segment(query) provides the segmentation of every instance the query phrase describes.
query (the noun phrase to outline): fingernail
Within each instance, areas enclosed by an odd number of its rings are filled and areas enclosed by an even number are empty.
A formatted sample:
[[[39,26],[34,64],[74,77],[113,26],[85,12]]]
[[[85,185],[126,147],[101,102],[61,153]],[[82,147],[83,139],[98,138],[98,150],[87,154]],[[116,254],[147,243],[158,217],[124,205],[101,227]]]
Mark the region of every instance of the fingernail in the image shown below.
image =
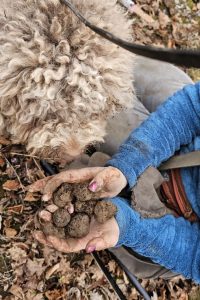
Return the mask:
[[[95,182],[92,182],[90,183],[88,188],[89,188],[90,191],[95,192],[97,188],[97,182],[93,181]]]
[[[96,247],[94,246],[89,246],[86,250],[87,253],[91,253],[95,251],[96,249]]]

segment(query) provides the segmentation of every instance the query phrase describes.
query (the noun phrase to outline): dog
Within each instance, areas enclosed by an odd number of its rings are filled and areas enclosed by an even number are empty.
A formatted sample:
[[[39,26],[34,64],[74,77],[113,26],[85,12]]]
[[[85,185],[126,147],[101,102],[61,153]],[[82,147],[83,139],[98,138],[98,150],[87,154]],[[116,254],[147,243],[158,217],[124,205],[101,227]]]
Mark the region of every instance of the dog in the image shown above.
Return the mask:
[[[102,143],[106,134],[106,126],[108,119],[124,109],[130,109],[133,105],[135,97],[133,85],[133,74],[134,56],[127,51],[122,49],[97,35],[78,20],[76,16],[60,0],[1,0],[0,7],[0,135],[10,138],[12,142],[25,145],[28,152],[43,158],[48,158],[58,162],[69,162],[84,152],[88,145],[96,143]],[[122,7],[113,0],[71,0],[72,4],[92,23],[128,41],[132,41],[131,23]]]

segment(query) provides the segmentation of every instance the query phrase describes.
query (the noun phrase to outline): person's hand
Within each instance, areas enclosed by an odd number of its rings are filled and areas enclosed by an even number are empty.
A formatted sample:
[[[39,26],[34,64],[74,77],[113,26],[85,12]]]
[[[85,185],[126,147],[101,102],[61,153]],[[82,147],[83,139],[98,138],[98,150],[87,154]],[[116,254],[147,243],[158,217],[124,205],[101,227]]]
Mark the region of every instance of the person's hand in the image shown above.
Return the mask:
[[[123,174],[118,168],[110,167],[95,167],[72,170],[65,171],[53,176],[47,177],[43,179],[37,181],[28,187],[26,188],[31,192],[35,192],[40,191],[43,195],[43,200],[46,201],[50,200],[54,191],[63,183],[77,183],[84,182],[90,180],[91,181],[88,187],[92,192],[98,192],[100,198],[111,198],[116,196],[125,188],[127,184],[127,180]]]
[[[89,233],[86,237],[78,239],[68,238],[70,239],[60,239],[54,236],[46,236],[40,231],[35,231],[34,236],[39,242],[45,245],[52,247],[57,250],[66,253],[77,252],[81,250],[86,250],[87,253],[90,253],[96,250],[97,251],[113,247],[117,244],[119,237],[119,228],[117,223],[114,217],[103,224],[98,223],[93,217],[90,224],[90,229]],[[42,216],[41,214],[41,218],[44,217],[46,221],[51,221],[51,214],[44,215],[44,211]]]

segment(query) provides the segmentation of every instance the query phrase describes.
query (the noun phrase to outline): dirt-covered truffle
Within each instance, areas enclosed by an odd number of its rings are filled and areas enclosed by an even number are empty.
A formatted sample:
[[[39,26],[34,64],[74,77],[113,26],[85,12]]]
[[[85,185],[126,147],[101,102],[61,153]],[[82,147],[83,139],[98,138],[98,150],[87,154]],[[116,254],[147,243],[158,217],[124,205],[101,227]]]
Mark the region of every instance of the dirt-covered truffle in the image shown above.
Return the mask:
[[[85,236],[89,233],[90,223],[93,215],[99,223],[103,223],[114,216],[117,210],[116,206],[110,202],[105,201],[99,199],[99,194],[91,192],[88,188],[89,181],[84,183],[74,184],[63,184],[54,192],[53,203],[54,204],[46,205],[46,210],[44,210],[45,214],[39,215],[44,222],[39,223],[39,228],[47,235],[53,235],[59,238],[66,238],[70,237],[77,238],[81,238]]]
[[[100,223],[105,223],[107,221],[115,215],[117,211],[117,207],[111,202],[101,200],[103,201],[99,201],[95,207],[94,211],[95,219]]]
[[[75,202],[74,206],[75,212],[82,212],[88,214],[90,216],[94,213],[94,209],[97,203],[97,201],[95,200],[90,200],[88,201],[79,201]]]
[[[67,234],[72,237],[75,238],[80,238],[86,236],[89,232],[90,219],[88,215],[83,213],[77,213],[71,220],[67,227]]]
[[[73,194],[75,197],[76,201],[87,201],[97,199],[99,198],[97,194],[98,193],[94,193],[89,190],[88,187],[89,182],[85,183],[82,183],[78,184],[77,183],[74,189]]]
[[[54,224],[50,222],[46,222],[42,224],[41,225],[41,229],[46,236],[55,236],[59,238],[64,239],[65,237],[65,232],[64,228],[59,228],[53,225]]]
[[[60,208],[54,212],[52,216],[53,222],[57,228],[58,227],[61,228],[66,226],[70,221],[71,217],[69,213],[66,209]]]
[[[66,184],[68,183],[64,183],[54,192],[53,196],[53,200],[54,204],[61,208],[63,208],[67,205],[72,201],[72,185]]]

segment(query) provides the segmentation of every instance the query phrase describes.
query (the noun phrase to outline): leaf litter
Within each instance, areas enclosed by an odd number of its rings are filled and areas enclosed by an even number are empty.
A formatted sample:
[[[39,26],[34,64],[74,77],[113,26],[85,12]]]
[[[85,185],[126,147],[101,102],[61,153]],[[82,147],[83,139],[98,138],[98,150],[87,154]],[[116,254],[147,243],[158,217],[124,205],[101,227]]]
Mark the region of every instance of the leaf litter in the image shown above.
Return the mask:
[[[37,243],[32,236],[34,228],[34,216],[41,204],[39,195],[26,192],[23,187],[35,181],[44,177],[39,161],[35,156],[28,155],[21,145],[11,145],[10,141],[0,136],[0,266],[0,299],[11,300],[30,300],[85,299],[98,300],[117,299],[112,289],[95,263],[93,257],[83,252],[72,254],[63,254]],[[129,17],[133,19],[133,33],[134,39],[137,43],[154,45],[162,47],[179,48],[198,48],[200,44],[199,34],[200,30],[200,9],[198,1],[186,0],[137,0]],[[200,299],[200,292],[198,286],[180,276],[167,281],[162,279],[152,280],[139,280],[143,286],[148,292],[152,300],[163,300],[174,299],[186,300]],[[102,251],[101,257],[105,264],[113,275],[128,300],[138,300],[143,299],[130,284],[125,274],[115,262]],[[185,70],[195,80],[200,80],[200,71],[195,69]]]

